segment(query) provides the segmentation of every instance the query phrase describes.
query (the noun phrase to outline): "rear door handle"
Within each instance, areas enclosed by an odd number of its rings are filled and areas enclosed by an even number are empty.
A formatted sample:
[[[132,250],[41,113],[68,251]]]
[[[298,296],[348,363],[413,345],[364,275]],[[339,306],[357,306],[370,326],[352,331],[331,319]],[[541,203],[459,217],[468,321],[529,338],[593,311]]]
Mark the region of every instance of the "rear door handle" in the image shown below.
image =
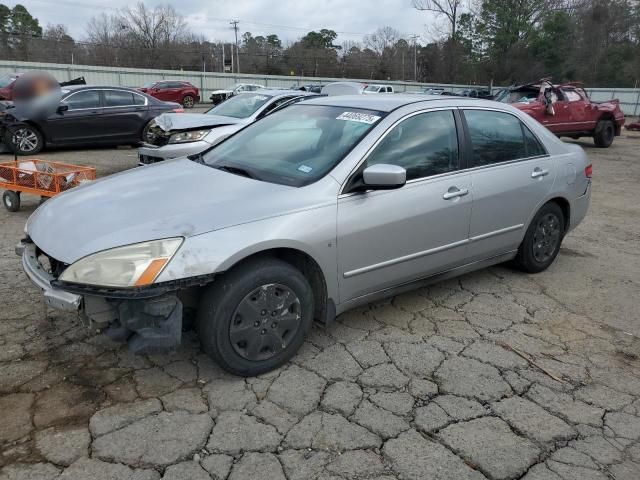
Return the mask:
[[[458,188],[454,186],[449,188],[448,191],[443,194],[443,199],[447,200],[452,199],[457,197],[461,197],[466,195],[469,193],[468,189],[458,189]]]
[[[549,170],[539,168],[535,168],[533,172],[531,174],[531,178],[534,178],[543,177],[549,174]]]

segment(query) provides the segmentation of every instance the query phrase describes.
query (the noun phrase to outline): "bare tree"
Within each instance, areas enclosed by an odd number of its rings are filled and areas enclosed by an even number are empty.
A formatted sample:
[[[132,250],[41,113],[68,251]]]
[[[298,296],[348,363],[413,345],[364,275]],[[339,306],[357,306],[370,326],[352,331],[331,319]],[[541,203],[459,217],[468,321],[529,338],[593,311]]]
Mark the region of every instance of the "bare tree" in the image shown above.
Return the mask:
[[[388,26],[386,26],[376,30],[373,34],[365,35],[363,39],[365,47],[375,52],[379,55],[383,55],[386,49],[391,48],[401,37],[400,32]]]
[[[463,0],[412,0],[412,4],[414,8],[420,11],[429,11],[434,13],[438,16],[445,16],[450,26],[450,38],[456,38],[459,17],[462,12]]]

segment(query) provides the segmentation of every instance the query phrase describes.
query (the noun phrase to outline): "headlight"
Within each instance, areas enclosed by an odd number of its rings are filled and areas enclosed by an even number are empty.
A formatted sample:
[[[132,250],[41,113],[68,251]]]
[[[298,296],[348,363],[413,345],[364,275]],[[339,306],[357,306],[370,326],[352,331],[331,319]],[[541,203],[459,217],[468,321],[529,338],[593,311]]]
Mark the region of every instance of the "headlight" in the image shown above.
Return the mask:
[[[137,287],[152,284],[181,245],[183,238],[171,238],[160,240],[150,241],[107,250],[91,255],[79,260],[67,268],[60,277],[61,281],[83,284],[110,287]]]
[[[181,143],[185,143],[198,141],[205,137],[211,130],[207,129],[208,130],[199,130],[183,132],[171,135],[168,143],[172,144]]]

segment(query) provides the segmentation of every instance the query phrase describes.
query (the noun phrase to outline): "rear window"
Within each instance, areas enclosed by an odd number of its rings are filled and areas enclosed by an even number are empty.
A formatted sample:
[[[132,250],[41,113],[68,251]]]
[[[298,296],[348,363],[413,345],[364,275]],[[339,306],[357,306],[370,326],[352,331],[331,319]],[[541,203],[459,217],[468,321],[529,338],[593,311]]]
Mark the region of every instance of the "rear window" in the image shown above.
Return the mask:
[[[15,81],[17,77],[13,76],[2,76],[4,77],[0,77],[0,88],[4,88],[8,86]]]

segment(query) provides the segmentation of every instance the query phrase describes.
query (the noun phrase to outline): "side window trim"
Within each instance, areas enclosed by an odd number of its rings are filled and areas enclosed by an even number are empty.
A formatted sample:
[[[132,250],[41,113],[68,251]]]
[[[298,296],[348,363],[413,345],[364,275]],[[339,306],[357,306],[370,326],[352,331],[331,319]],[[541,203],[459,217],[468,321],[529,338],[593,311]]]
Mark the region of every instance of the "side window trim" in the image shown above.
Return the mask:
[[[549,157],[550,155],[543,142],[539,138],[537,134],[533,131],[516,115],[511,112],[494,108],[478,107],[468,107],[457,107],[463,125],[465,141],[464,142],[466,154],[466,170],[477,170],[519,162],[531,160],[537,158]],[[539,144],[545,153],[543,155],[529,156],[522,158],[495,163],[487,165],[482,165],[476,166],[473,162],[473,148],[466,118],[464,114],[464,110],[474,110],[487,111],[501,113],[510,115],[515,118],[520,122],[524,141],[524,127],[528,130]]]
[[[463,170],[462,153],[463,149],[460,143],[460,138],[461,134],[458,121],[456,117],[457,107],[441,107],[435,108],[425,109],[409,113],[396,121],[386,129],[383,133],[365,153],[343,183],[340,190],[338,197],[345,196],[354,195],[354,193],[345,193],[356,176],[359,175],[369,156],[375,151],[378,146],[395,127],[404,121],[414,116],[427,113],[441,111],[451,111],[454,117],[458,140],[458,168],[444,173],[408,180],[405,184],[410,184],[427,181],[434,179],[459,173]],[[465,147],[464,151],[468,150]]]

